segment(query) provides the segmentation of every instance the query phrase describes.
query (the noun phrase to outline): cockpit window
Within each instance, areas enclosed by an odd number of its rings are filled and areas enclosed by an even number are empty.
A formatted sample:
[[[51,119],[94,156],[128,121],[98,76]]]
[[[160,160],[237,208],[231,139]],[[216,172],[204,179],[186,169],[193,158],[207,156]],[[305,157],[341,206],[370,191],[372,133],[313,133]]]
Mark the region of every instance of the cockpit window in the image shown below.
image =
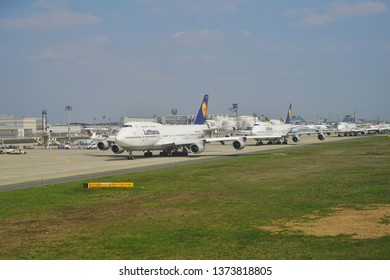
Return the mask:
[[[126,124],[122,127],[132,127],[132,125],[128,124]]]

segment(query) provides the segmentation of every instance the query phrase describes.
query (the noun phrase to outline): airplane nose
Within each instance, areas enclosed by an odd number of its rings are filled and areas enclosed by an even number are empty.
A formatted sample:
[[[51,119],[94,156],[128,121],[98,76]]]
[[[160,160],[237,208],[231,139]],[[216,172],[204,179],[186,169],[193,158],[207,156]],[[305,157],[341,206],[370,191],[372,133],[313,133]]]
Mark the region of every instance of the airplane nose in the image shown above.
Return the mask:
[[[115,138],[115,143],[120,146],[122,147],[126,145],[125,137],[123,131],[119,131]]]

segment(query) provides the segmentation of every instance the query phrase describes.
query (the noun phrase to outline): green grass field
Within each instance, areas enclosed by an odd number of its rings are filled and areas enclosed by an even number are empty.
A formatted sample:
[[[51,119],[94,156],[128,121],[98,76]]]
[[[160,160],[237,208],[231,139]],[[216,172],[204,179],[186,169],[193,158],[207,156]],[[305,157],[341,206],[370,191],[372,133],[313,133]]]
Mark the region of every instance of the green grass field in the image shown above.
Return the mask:
[[[390,209],[390,138],[386,136],[357,138],[338,142],[308,146],[265,154],[240,156],[217,161],[98,179],[102,181],[134,181],[136,187],[132,189],[83,189],[83,182],[78,182],[0,193],[0,259],[263,259],[390,259],[390,217],[389,211],[379,214],[377,223],[384,232],[380,237],[369,236],[362,237],[341,231],[333,235],[310,234],[291,226],[297,223],[314,222],[333,215],[337,212],[334,208],[355,210],[358,216],[366,209]],[[380,231],[374,227],[361,225],[373,233]],[[265,230],[276,226],[279,231]]]

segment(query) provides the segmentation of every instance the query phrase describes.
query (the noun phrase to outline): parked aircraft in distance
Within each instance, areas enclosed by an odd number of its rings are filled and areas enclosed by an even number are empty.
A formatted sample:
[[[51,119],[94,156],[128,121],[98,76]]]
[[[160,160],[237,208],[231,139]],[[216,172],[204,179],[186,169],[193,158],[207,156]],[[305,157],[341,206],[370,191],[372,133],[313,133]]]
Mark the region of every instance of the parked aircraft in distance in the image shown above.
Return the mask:
[[[109,136],[101,135],[97,135],[96,132],[93,131],[92,128],[84,128],[83,131],[85,131],[90,139],[94,141],[99,141],[103,139],[106,139],[110,137],[114,137],[112,138],[114,141],[115,137],[116,136]]]
[[[292,104],[290,104],[288,110],[285,122],[278,121],[266,122],[256,122],[250,131],[250,135],[246,136],[247,139],[252,139],[256,140],[256,145],[262,145],[264,140],[268,141],[269,144],[287,144],[287,140],[289,136],[292,136],[292,140],[295,142],[300,142],[300,135],[307,134],[312,134],[317,133],[320,141],[325,139],[324,135],[322,131],[318,129],[310,129],[306,127],[300,126],[294,126],[291,124],[292,114]]]
[[[105,148],[105,141],[111,142],[115,142],[115,135],[98,135],[91,129],[93,128],[85,128],[84,131],[86,132],[90,139],[97,142],[97,145],[100,150],[107,150],[108,148],[109,147]]]
[[[186,156],[190,152],[197,154],[205,151],[205,144],[211,142],[221,142],[223,145],[225,141],[231,141],[235,149],[240,150],[245,147],[245,139],[242,137],[205,137],[206,133],[210,131],[206,123],[208,100],[209,95],[205,95],[201,104],[193,125],[165,125],[153,122],[131,122],[125,123],[116,136],[114,141],[108,139],[102,142],[101,146],[106,149],[110,148],[115,153],[121,153],[126,150],[129,154],[127,159],[133,159],[133,151],[144,151],[144,156],[152,156],[152,150],[160,150],[160,156],[182,155]]]
[[[390,131],[390,125],[388,124],[378,124],[376,125],[371,125],[364,129],[368,132],[366,133],[377,134],[381,134],[386,133]]]
[[[245,139],[253,139],[256,141],[256,145],[263,145],[263,141],[267,141],[268,144],[287,144],[287,140],[288,134],[291,129],[291,124],[282,122],[277,120],[271,120],[266,122],[264,121],[256,121],[253,126],[250,130],[238,132],[237,135],[244,135]],[[290,105],[286,120],[289,122],[291,118],[291,103]]]
[[[362,135],[366,134],[366,130],[363,128],[358,127],[356,123],[339,122],[338,126],[337,124],[337,130],[334,132],[340,136],[351,136]]]

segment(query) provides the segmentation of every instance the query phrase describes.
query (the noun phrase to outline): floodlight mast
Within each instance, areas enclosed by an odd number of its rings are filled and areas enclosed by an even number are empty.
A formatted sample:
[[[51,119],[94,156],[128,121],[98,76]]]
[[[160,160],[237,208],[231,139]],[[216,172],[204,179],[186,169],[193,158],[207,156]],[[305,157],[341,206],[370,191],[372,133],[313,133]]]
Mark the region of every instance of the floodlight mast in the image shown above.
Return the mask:
[[[49,137],[47,123],[47,110],[42,110],[42,133],[43,145],[46,150],[48,147],[48,141]]]
[[[65,111],[68,111],[68,144],[70,144],[70,111],[72,110],[72,106],[68,105],[65,107]]]

